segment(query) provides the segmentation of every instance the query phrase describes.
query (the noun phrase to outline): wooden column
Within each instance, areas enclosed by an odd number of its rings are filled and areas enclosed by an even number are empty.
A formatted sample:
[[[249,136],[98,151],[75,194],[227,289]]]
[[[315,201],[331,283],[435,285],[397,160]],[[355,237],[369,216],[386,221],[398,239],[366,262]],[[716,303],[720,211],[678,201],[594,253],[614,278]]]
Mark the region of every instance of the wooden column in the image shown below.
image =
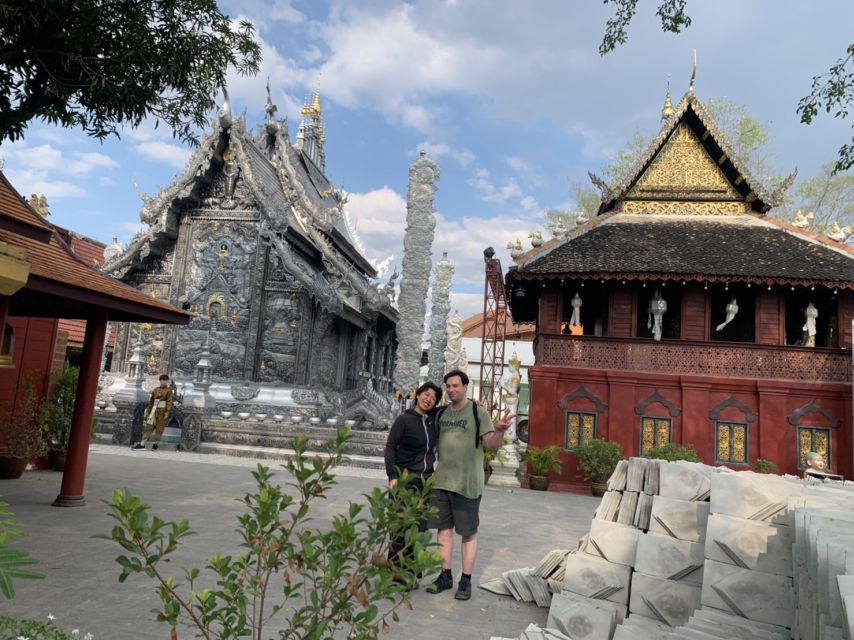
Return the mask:
[[[87,321],[77,389],[66,463],[60,493],[52,505],[65,507],[82,506],[86,503],[83,492],[88,456],[88,451],[100,370],[101,358],[106,334],[107,320],[107,311],[102,309]]]

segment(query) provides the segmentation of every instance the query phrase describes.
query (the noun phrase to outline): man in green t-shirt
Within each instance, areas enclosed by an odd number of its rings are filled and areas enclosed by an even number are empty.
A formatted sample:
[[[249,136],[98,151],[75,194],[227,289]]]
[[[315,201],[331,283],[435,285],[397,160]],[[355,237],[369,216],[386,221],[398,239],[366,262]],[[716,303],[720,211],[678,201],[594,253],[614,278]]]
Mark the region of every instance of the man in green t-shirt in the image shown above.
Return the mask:
[[[461,536],[462,573],[455,599],[468,600],[471,596],[471,577],[477,553],[476,535],[479,523],[479,505],[484,486],[483,448],[496,451],[502,446],[504,433],[509,427],[513,416],[507,412],[499,421],[496,429],[489,414],[483,407],[471,402],[467,397],[468,375],[462,371],[454,370],[445,375],[444,380],[451,404],[442,409],[437,416],[438,443],[437,448],[438,463],[434,475],[432,502],[439,512],[431,521],[431,526],[438,529],[437,539],[443,564],[443,571],[428,587],[429,592],[438,593],[453,587],[452,566],[454,531]]]

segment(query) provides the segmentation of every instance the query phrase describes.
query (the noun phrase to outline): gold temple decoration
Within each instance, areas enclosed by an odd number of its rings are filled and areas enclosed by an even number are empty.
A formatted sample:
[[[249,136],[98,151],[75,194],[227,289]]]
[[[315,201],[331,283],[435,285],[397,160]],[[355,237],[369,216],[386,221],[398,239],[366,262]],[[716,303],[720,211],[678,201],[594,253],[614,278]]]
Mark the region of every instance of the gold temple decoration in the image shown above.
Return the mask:
[[[715,161],[710,156],[690,126],[683,122],[678,125],[662,148],[625,197],[629,199],[642,198],[654,200],[698,200],[707,199],[737,201],[743,202],[743,198],[734,188]]]
[[[208,300],[206,306],[206,314],[210,320],[216,318],[216,319],[225,318],[227,309],[225,301],[221,295],[212,295]],[[215,313],[215,315],[211,315]]]
[[[144,323],[142,323],[141,328],[145,331],[151,331],[153,328],[153,324],[148,322]]]
[[[803,468],[807,467],[806,458],[807,453],[814,451],[822,456],[826,462],[828,471],[831,467],[830,452],[830,430],[821,428],[799,428],[798,439],[799,437],[799,466]]]
[[[671,97],[670,90],[668,84],[668,87],[661,115],[662,115],[662,120],[666,120],[672,117],[674,112]]]
[[[751,207],[745,202],[694,202],[686,200],[631,200],[618,203],[615,207],[615,211],[626,213],[665,214],[690,214],[711,216],[716,215],[736,215],[749,212]]]
[[[230,320],[233,325],[236,325],[239,319],[238,313],[236,307],[232,309]]]
[[[228,256],[228,244],[224,242],[220,244],[219,252],[219,256],[220,258],[224,258]]]
[[[717,460],[723,462],[728,462],[738,464],[745,464],[748,462],[747,457],[747,425],[740,423],[719,422],[717,425]]]
[[[152,354],[150,354],[147,362],[150,367],[156,367],[157,363],[157,361],[156,357]]]
[[[149,293],[150,297],[157,299],[157,293],[155,287],[150,287]]]
[[[652,449],[662,446],[670,442],[671,420],[667,418],[656,418],[646,417],[642,419],[641,450],[641,456],[649,455]]]

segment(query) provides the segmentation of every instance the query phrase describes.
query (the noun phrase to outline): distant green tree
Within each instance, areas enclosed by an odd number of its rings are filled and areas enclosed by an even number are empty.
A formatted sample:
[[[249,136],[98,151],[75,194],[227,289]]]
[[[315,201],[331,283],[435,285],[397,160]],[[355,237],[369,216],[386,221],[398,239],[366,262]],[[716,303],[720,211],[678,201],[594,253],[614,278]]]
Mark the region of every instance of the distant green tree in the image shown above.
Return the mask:
[[[840,57],[825,73],[813,77],[811,93],[800,100],[796,111],[803,123],[810,125],[819,112],[833,113],[834,117],[843,119],[847,118],[854,102],[854,43],[847,46],[844,56]],[[599,54],[605,55],[626,42],[628,38],[627,29],[635,14],[638,0],[603,0],[605,4],[615,5],[615,15],[607,21],[604,35],[599,47]],[[686,11],[687,0],[661,0],[656,12],[661,21],[662,30],[666,32],[679,33],[693,23]],[[854,166],[854,136],[850,142],[840,147],[837,160],[834,166],[834,174],[847,170]]]
[[[240,74],[257,74],[261,57],[260,46],[253,40],[254,26],[243,20],[234,23],[219,10],[214,0],[0,0],[0,141],[20,139],[31,120],[38,119],[65,127],[78,127],[98,139],[116,133],[119,125],[138,126],[146,117],[153,117],[172,128],[174,135],[184,141],[196,142],[195,130],[204,125],[216,91],[224,85],[227,69],[232,64]]]
[[[810,228],[815,231],[825,232],[835,220],[842,226],[854,223],[854,176],[850,172],[835,173],[835,163],[828,163],[822,167],[818,174],[799,183],[789,205],[774,214],[783,219],[792,219],[798,209],[805,214],[812,212],[814,217]]]

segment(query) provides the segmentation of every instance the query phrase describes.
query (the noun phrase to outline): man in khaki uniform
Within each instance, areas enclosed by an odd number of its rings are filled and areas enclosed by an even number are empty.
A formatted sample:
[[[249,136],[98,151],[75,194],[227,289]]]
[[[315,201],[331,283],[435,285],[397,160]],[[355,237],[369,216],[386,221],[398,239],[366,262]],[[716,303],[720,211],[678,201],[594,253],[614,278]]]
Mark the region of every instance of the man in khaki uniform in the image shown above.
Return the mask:
[[[169,375],[163,374],[159,377],[159,386],[152,391],[145,413],[145,427],[142,440],[134,445],[133,450],[145,450],[148,439],[153,431],[155,431],[155,439],[151,449],[156,450],[165,428],[166,422],[172,411],[173,401],[173,394],[169,384]]]

